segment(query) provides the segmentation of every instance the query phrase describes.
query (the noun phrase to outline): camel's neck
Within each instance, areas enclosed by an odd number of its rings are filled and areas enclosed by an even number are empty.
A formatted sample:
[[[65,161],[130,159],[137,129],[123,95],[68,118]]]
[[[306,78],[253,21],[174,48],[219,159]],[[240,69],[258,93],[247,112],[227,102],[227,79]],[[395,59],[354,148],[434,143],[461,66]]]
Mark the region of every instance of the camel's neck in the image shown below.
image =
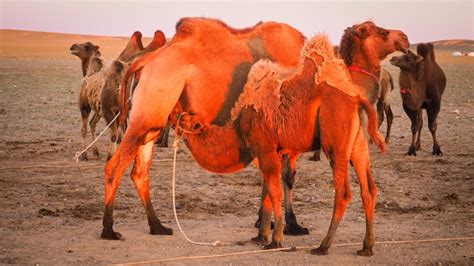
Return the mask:
[[[84,77],[86,76],[89,66],[90,60],[90,56],[89,58],[81,59],[81,65],[83,76]]]
[[[399,78],[400,91],[404,105],[412,109],[416,109],[420,108],[423,103],[424,99],[424,92],[419,90],[421,86],[417,86],[416,81],[416,75],[412,71],[401,69],[400,73]]]
[[[372,103],[376,101],[376,97],[375,92],[377,92],[379,86],[378,82],[381,72],[380,60],[377,55],[369,52],[364,51],[362,49],[357,51],[363,51],[355,54],[352,60],[352,65],[365,71],[371,74],[363,73],[363,71],[350,71],[351,76],[353,81],[358,85],[364,88],[367,99]]]
[[[217,173],[230,173],[238,171],[247,166],[253,159],[246,148],[237,131],[231,124],[223,126],[210,125],[202,130],[199,134],[185,134],[183,138],[198,164],[209,171]]]

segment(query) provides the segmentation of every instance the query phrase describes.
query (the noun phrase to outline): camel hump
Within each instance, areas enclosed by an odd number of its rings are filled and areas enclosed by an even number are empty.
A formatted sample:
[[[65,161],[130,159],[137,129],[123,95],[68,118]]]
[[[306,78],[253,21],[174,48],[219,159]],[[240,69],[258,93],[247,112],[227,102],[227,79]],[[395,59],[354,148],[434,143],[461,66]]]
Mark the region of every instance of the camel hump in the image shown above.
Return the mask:
[[[315,53],[320,56],[323,57],[323,61],[330,61],[336,59],[333,45],[331,44],[327,35],[325,34],[319,33],[310,39],[305,45],[303,49],[303,56],[311,56],[312,53]]]
[[[345,93],[353,97],[358,96],[362,90],[361,88],[356,85],[351,81],[351,77],[343,60],[336,57],[333,45],[330,42],[326,34],[317,34],[308,41],[303,49],[302,56],[312,58],[315,54],[323,58],[323,59],[318,66],[318,70],[315,76],[316,85],[325,82],[332,87],[336,88]]]
[[[231,111],[231,121],[234,121],[245,107],[251,106],[257,111],[262,110],[267,115],[271,113],[272,111],[277,109],[280,102],[280,89],[282,81],[287,72],[279,65],[267,59],[262,59],[253,65],[248,75],[248,78],[242,93],[237,101]]]
[[[255,25],[247,28],[238,29],[231,27],[225,23],[220,20],[216,19],[212,19],[200,17],[185,17],[180,19],[177,23],[175,27],[177,36],[182,36],[182,37],[199,34],[201,33],[206,34],[219,33],[228,33],[237,35],[249,33],[255,30],[255,28],[268,23],[259,22]]]
[[[430,57],[430,46],[428,44],[424,43],[420,43],[417,47],[417,54],[421,56],[425,59],[431,58]]]

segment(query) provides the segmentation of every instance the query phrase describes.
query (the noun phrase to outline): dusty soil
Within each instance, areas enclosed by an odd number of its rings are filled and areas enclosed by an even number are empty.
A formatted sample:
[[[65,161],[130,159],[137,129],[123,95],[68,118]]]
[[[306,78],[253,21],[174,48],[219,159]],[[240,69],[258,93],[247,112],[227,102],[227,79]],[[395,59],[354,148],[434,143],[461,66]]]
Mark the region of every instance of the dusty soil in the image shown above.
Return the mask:
[[[253,227],[259,203],[261,177],[253,165],[236,174],[222,175],[208,173],[195,164],[189,151],[182,145],[178,156],[177,191],[178,216],[190,238],[200,241],[220,241],[228,244],[218,247],[197,246],[187,243],[179,233],[172,216],[171,197],[172,149],[166,148],[156,149],[151,174],[151,190],[154,206],[161,220],[176,231],[172,236],[149,236],[145,214],[134,187],[127,174],[123,179],[117,198],[115,213],[115,229],[124,235],[126,241],[106,241],[99,238],[103,205],[103,171],[108,141],[108,133],[99,142],[100,158],[78,163],[71,159],[81,146],[80,131],[80,115],[77,106],[78,89],[81,80],[79,61],[68,55],[66,46],[62,57],[34,58],[2,56],[0,62],[0,264],[104,264],[143,261],[177,257],[259,250],[258,246],[251,244],[237,245],[235,241],[245,241],[256,235],[257,229]],[[474,159],[474,59],[450,59],[440,63],[448,76],[448,85],[443,101],[438,124],[438,137],[444,156],[436,157],[431,155],[432,140],[427,128],[426,115],[422,137],[422,148],[417,157],[406,157],[411,135],[409,121],[402,109],[399,93],[395,90],[392,95],[395,118],[388,155],[380,155],[372,148],[372,168],[379,190],[376,218],[376,241],[427,239],[474,236]],[[209,259],[174,261],[180,264],[326,264],[378,264],[437,263],[474,264],[474,240],[393,244],[376,244],[373,258],[361,258],[354,254],[361,246],[365,230],[364,216],[355,176],[351,169],[353,199],[336,236],[335,243],[357,243],[352,246],[334,246],[327,257],[311,256],[305,248],[294,252],[277,252]],[[309,228],[312,233],[307,237],[285,237],[284,246],[317,246],[327,230],[332,212],[333,196],[332,176],[327,160],[312,162],[308,160],[309,154],[304,154],[298,162],[295,198],[296,213],[301,224]],[[389,70],[396,78],[399,71],[388,65]],[[100,130],[106,125],[101,121]]]

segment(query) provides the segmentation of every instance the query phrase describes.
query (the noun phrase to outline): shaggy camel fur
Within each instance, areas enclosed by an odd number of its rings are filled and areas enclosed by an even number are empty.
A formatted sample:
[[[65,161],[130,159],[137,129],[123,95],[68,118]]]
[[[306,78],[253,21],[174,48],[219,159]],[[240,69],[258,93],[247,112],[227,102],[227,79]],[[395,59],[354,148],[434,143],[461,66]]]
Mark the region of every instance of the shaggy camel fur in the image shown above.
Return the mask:
[[[101,56],[101,54],[99,50],[99,46],[95,45],[90,42],[85,42],[87,43],[77,44],[73,44],[70,48],[70,53],[77,56],[81,61],[81,67],[83,75],[83,77],[85,77],[87,73],[91,58],[96,58]]]
[[[305,39],[302,34],[286,24],[272,22],[260,23],[253,27],[241,30],[234,29],[217,20],[200,18],[184,18],[178,22],[175,36],[164,47],[143,57],[130,66],[122,82],[122,99],[128,98],[124,85],[132,74],[141,69],[140,81],[133,95],[128,127],[121,144],[114,155],[107,163],[105,169],[105,208],[103,222],[102,239],[121,239],[121,234],[113,230],[113,209],[115,196],[125,169],[134,159],[134,165],[131,175],[146,211],[151,234],[172,234],[172,230],[163,226],[157,217],[151,203],[149,192],[149,170],[154,147],[153,143],[169,120],[174,125],[179,114],[184,111],[198,113],[202,115],[206,124],[224,125],[230,117],[230,112],[241,92],[247,80],[247,75],[252,65],[260,59],[268,58],[285,66],[295,66],[299,63],[300,51]],[[239,165],[235,169],[240,169],[248,163],[249,158],[224,154],[217,162],[206,160],[196,160],[208,170],[215,172],[232,172],[234,169],[222,167],[228,159]],[[128,106],[127,101],[121,100],[121,123],[127,116]]]
[[[426,109],[428,117],[428,126],[433,138],[433,155],[442,155],[441,150],[436,138],[437,122],[437,117],[440,110],[442,96],[446,86],[446,76],[435,60],[434,48],[431,43],[426,44],[422,43],[417,46],[417,55],[411,52],[405,55],[397,57],[393,57],[390,62],[401,69],[399,79],[400,91],[403,102],[403,108],[410,119],[412,123],[411,127],[412,133],[412,141],[407,154],[416,156],[416,151],[421,148],[420,140],[422,124],[422,114],[421,109]]]
[[[386,148],[383,139],[377,131],[375,110],[361,95],[362,89],[353,84],[343,61],[335,58],[333,49],[325,35],[317,35],[310,40],[303,50],[302,64],[298,70],[284,68],[267,60],[260,61],[253,66],[249,74],[249,78],[244,90],[231,113],[231,120],[226,126],[207,125],[202,123],[199,114],[192,115],[188,114],[183,115],[180,122],[181,127],[194,133],[183,137],[195,157],[206,156],[209,160],[212,155],[221,156],[221,152],[245,154],[257,159],[264,179],[263,217],[258,236],[252,240],[265,243],[269,240],[272,208],[275,216],[275,228],[273,232],[272,241],[266,248],[278,248],[282,246],[283,230],[281,207],[282,196],[279,175],[282,169],[282,156],[287,155],[295,159],[302,152],[314,150],[315,137],[333,166],[336,197],[332,222],[329,230],[319,249],[312,250],[314,254],[327,254],[337,227],[350,200],[350,191],[348,167],[351,160],[358,174],[367,220],[367,230],[363,248],[358,254],[363,255],[372,255],[372,247],[374,243],[373,224],[376,190],[370,171],[370,162],[367,142],[359,121],[359,106],[365,109],[369,116],[369,135],[383,152]],[[201,147],[197,155],[195,146]]]
[[[144,50],[141,40],[141,32],[135,32],[132,36],[129,42],[117,60],[113,60],[109,67],[103,68],[103,60],[97,56],[90,58],[86,76],[82,81],[79,96],[79,107],[83,123],[82,130],[83,150],[87,145],[87,128],[88,122],[90,127],[92,140],[94,140],[96,131],[96,126],[102,116],[106,116],[107,124],[111,122],[115,115],[118,109],[118,105],[117,100],[118,96],[116,92],[119,88],[120,81],[125,69],[128,67],[128,62],[120,59],[132,60],[140,53]],[[115,144],[118,135],[117,124],[113,123],[110,128],[111,130],[111,142],[109,148],[109,158],[111,154],[115,149]],[[100,153],[94,144],[92,147],[93,154],[98,157]],[[79,159],[84,161],[87,160],[87,152],[84,152]],[[90,111],[94,111],[93,117],[89,120]],[[155,46],[156,39],[151,42]],[[106,93],[103,93],[105,87]]]

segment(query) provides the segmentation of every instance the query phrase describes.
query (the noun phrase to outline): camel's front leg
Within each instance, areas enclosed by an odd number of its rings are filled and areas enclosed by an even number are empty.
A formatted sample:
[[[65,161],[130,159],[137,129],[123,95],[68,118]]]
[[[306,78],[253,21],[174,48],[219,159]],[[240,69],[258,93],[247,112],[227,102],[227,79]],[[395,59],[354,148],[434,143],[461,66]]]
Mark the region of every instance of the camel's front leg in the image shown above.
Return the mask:
[[[100,120],[101,119],[101,115],[98,113],[94,113],[93,116],[90,121],[89,124],[91,132],[92,143],[95,140],[96,136],[96,128],[97,124]],[[95,157],[99,157],[99,152],[97,147],[94,143],[92,146],[92,151]]]
[[[268,190],[267,197],[265,197],[264,206],[264,211],[262,224],[259,233],[263,238],[267,237],[270,229],[271,210],[274,210],[275,227],[273,231],[271,244],[265,245],[265,249],[278,248],[282,247],[283,233],[283,223],[281,207],[282,197],[282,191],[280,179],[281,167],[281,160],[279,155],[276,151],[264,152],[261,156],[258,156],[259,162],[259,167],[262,172],[264,180],[264,184]]]

